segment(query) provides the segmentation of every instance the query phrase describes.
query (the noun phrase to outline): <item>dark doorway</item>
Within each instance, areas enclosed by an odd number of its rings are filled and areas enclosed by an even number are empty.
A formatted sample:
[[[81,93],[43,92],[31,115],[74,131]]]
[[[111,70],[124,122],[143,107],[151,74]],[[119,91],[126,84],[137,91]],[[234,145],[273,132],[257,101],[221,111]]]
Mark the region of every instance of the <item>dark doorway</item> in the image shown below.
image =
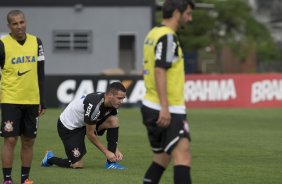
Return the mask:
[[[124,72],[128,74],[132,71],[135,70],[135,35],[119,35],[119,68],[120,68],[125,71]]]

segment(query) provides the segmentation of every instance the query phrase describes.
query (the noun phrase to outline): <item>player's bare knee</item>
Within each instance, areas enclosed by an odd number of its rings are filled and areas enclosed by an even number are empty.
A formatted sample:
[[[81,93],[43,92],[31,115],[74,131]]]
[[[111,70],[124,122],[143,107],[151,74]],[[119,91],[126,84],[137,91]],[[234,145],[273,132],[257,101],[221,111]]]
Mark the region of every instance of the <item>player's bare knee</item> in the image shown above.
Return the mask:
[[[15,137],[8,137],[4,139],[4,144],[8,146],[15,147],[15,146],[17,142],[17,138]]]
[[[22,145],[24,147],[32,147],[34,145],[35,139],[25,137],[21,137]]]
[[[83,160],[81,160],[72,164],[71,165],[72,168],[74,169],[78,169],[83,168],[84,164],[83,165]]]
[[[171,155],[172,155],[174,162],[175,165],[191,165],[191,160],[192,160],[190,148],[190,144],[187,138],[182,138],[177,144],[173,151]]]
[[[114,128],[119,127],[119,121],[117,117],[118,116],[111,116],[107,119],[108,127],[109,128]]]
[[[165,153],[161,153],[159,154],[154,154],[153,159],[153,161],[162,166],[165,168],[167,167],[170,162],[171,157],[167,154]]]

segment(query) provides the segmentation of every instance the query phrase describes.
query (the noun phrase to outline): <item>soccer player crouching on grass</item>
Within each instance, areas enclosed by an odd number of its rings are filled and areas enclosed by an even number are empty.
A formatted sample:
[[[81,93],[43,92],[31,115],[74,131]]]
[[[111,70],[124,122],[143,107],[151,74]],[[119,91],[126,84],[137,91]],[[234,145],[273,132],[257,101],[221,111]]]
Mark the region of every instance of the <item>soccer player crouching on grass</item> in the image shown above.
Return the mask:
[[[86,148],[84,140],[86,134],[91,142],[104,154],[107,160],[105,164],[105,169],[125,169],[125,167],[118,163],[123,159],[123,155],[119,150],[117,145],[118,139],[118,135],[119,123],[117,115],[117,110],[122,103],[126,95],[126,88],[119,82],[112,82],[105,93],[91,93],[78,99],[73,100],[60,115],[57,125],[58,133],[63,143],[67,157],[66,159],[56,157],[52,151],[47,151],[41,163],[41,166],[46,167],[50,166],[54,164],[60,167],[71,168],[83,168],[83,162],[82,158],[86,153]],[[103,135],[105,131],[107,131],[106,136],[108,145],[107,148],[101,143],[97,136]]]

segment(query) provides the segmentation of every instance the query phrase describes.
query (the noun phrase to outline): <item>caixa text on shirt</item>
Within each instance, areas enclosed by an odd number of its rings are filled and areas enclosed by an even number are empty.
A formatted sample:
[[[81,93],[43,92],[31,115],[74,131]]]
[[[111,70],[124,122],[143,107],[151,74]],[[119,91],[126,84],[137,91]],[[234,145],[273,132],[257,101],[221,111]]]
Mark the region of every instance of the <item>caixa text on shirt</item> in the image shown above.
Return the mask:
[[[11,63],[14,64],[18,64],[30,62],[36,62],[36,60],[35,56],[23,56],[19,57],[14,57],[11,59]]]

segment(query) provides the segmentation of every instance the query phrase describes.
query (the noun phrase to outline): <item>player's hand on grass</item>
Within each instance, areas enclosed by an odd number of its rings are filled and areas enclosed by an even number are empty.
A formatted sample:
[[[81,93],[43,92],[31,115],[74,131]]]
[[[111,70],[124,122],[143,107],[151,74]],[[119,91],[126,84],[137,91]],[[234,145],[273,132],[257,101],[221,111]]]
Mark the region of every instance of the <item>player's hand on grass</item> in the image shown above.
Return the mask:
[[[111,162],[116,162],[117,159],[115,154],[113,152],[109,151],[108,150],[105,154],[105,155],[108,161],[109,160]]]
[[[160,127],[164,127],[164,128],[169,126],[169,125],[171,121],[171,115],[168,109],[169,108],[162,108],[160,111],[158,120],[157,121],[157,125]]]
[[[118,162],[122,160],[123,158],[123,154],[117,149],[115,154],[116,156],[116,161]]]

